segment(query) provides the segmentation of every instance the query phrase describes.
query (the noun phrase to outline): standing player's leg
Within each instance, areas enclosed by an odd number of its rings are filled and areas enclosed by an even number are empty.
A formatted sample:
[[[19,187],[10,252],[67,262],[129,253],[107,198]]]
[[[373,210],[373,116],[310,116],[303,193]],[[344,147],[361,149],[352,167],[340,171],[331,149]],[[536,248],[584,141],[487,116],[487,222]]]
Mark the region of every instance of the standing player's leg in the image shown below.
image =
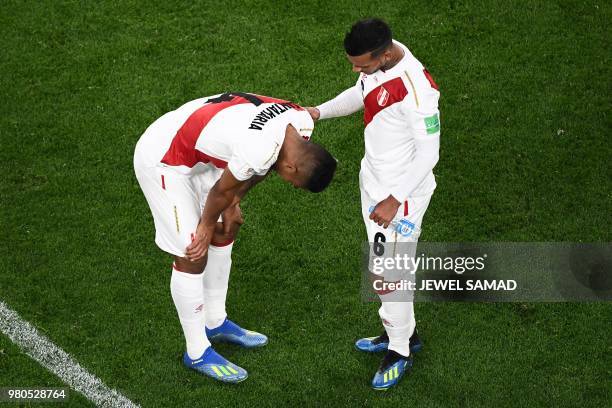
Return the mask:
[[[136,175],[153,215],[156,231],[155,241],[160,249],[174,255],[174,261],[170,286],[172,298],[176,308],[185,338],[187,350],[184,355],[183,361],[186,366],[221,381],[228,382],[238,382],[247,378],[247,372],[223,358],[214,351],[205,335],[205,314],[203,284],[203,271],[206,261],[192,262],[184,258],[184,251],[191,241],[192,235],[195,231],[200,218],[200,209],[199,198],[189,177],[161,167],[136,167]]]
[[[379,296],[382,302],[379,312],[385,330],[382,335],[358,340],[355,346],[362,351],[374,352],[387,350],[387,354],[375,376],[372,383],[375,389],[387,389],[397,383],[405,371],[412,363],[411,352],[419,351],[422,346],[415,329],[414,310],[410,292],[403,295],[393,292],[380,292]],[[369,208],[377,203],[362,190],[362,212],[368,235],[369,242],[382,242],[386,251],[391,250],[410,257],[414,257],[416,250],[416,242],[418,237],[405,237],[389,229],[384,229],[369,219]],[[396,218],[405,218],[420,227],[424,213],[429,203],[430,196],[419,198],[411,198],[399,208]],[[402,271],[407,274],[411,271]]]
[[[205,317],[204,301],[202,287],[202,270],[204,266],[205,260],[199,263],[189,263],[176,255],[173,265],[170,285],[171,295],[177,311],[186,342],[186,355],[192,360],[196,360],[210,347],[210,343],[206,337],[202,335]]]
[[[388,340],[388,350],[392,350],[404,356],[408,356],[412,352],[418,352],[423,347],[416,331],[416,322],[414,316],[413,293],[406,293],[400,294],[391,292],[379,295],[382,304],[379,310],[379,315],[385,329],[385,334]],[[406,219],[420,228],[424,214],[428,206],[431,196],[416,198],[410,198],[400,206],[396,217]],[[410,259],[415,259],[418,237],[413,235],[405,237],[400,234],[385,229],[370,221],[373,230],[377,232],[386,231],[388,242],[394,242],[395,251],[402,256],[406,255]],[[407,270],[403,272],[404,278],[414,281],[415,271]]]
[[[223,324],[227,317],[225,304],[227,295],[231,265],[231,254],[233,242],[223,245],[215,241],[209,248],[208,253],[208,260],[204,274],[204,295],[207,307],[206,322],[207,330],[217,328]]]

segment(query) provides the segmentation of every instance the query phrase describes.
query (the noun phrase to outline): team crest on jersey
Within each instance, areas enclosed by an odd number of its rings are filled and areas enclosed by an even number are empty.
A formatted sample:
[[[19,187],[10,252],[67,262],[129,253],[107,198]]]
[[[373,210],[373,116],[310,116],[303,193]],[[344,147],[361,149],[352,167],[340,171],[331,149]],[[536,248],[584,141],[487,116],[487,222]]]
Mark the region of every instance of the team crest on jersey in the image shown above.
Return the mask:
[[[377,96],[377,102],[379,106],[384,107],[387,103],[389,99],[389,93],[382,85]]]

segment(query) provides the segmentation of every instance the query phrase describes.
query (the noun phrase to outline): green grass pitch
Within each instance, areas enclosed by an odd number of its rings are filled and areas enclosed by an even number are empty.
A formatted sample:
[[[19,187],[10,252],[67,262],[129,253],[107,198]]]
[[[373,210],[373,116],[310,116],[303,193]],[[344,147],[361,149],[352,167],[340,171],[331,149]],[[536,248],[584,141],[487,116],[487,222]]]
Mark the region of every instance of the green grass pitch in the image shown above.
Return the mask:
[[[352,349],[355,338],[380,332],[376,304],[362,304],[359,295],[359,251],[366,234],[360,217],[358,170],[363,151],[361,116],[321,122],[313,136],[339,159],[337,177],[329,190],[317,196],[298,191],[275,176],[252,191],[242,204],[246,222],[236,243],[228,303],[229,315],[244,326],[270,335],[270,344],[262,350],[247,351],[228,346],[218,348],[223,355],[249,370],[249,380],[237,386],[224,386],[184,369],[179,362],[184,343],[169,292],[170,259],[153,244],[153,222],[132,170],[132,149],[143,130],[157,117],[188,100],[228,90],[253,92],[311,105],[328,99],[355,83],[340,42],[352,21],[372,14],[387,19],[395,33],[429,69],[441,88],[442,148],[436,171],[438,185],[423,224],[423,241],[611,241],[610,50],[612,7],[604,1],[501,1],[293,2],[109,2],[7,1],[0,3],[1,72],[0,139],[0,298],[102,380],[142,406],[476,406],[609,406],[612,396],[611,305],[604,303],[530,304],[441,303],[416,305],[416,319],[426,347],[416,358],[413,372],[394,390],[380,395],[368,386],[381,357],[360,354]],[[0,386],[62,386],[62,382],[27,357],[0,334]],[[88,406],[89,402],[73,391],[68,406]]]

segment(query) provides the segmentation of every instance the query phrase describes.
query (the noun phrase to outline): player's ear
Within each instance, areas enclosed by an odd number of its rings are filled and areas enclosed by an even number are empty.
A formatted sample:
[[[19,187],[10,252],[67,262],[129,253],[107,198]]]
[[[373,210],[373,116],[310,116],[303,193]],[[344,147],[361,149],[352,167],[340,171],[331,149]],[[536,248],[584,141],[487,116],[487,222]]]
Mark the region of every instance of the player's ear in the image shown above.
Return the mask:
[[[304,150],[300,150],[298,151],[293,151],[292,154],[288,155],[284,161],[285,171],[288,173],[292,174],[297,172],[298,171],[298,167],[301,162],[302,155],[304,154]]]
[[[288,174],[289,173],[296,173],[298,170],[296,164],[288,161],[288,162],[285,163],[285,168]]]
[[[390,61],[392,58],[392,47],[390,47],[383,52],[384,60],[386,62]]]
[[[282,176],[288,176],[297,172],[297,167],[292,161],[288,160],[278,160],[275,167],[276,172],[280,174]]]

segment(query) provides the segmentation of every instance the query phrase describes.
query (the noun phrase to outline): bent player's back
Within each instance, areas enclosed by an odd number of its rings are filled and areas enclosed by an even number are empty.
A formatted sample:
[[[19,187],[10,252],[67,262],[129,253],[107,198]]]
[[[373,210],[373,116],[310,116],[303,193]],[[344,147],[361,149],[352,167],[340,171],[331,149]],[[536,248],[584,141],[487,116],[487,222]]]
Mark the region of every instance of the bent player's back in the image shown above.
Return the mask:
[[[198,109],[204,106],[209,97],[204,97],[186,103],[174,110],[166,113],[154,121],[145,131],[136,144],[135,165],[137,161],[146,167],[153,167],[158,165],[167,151],[178,131],[192,114]]]

